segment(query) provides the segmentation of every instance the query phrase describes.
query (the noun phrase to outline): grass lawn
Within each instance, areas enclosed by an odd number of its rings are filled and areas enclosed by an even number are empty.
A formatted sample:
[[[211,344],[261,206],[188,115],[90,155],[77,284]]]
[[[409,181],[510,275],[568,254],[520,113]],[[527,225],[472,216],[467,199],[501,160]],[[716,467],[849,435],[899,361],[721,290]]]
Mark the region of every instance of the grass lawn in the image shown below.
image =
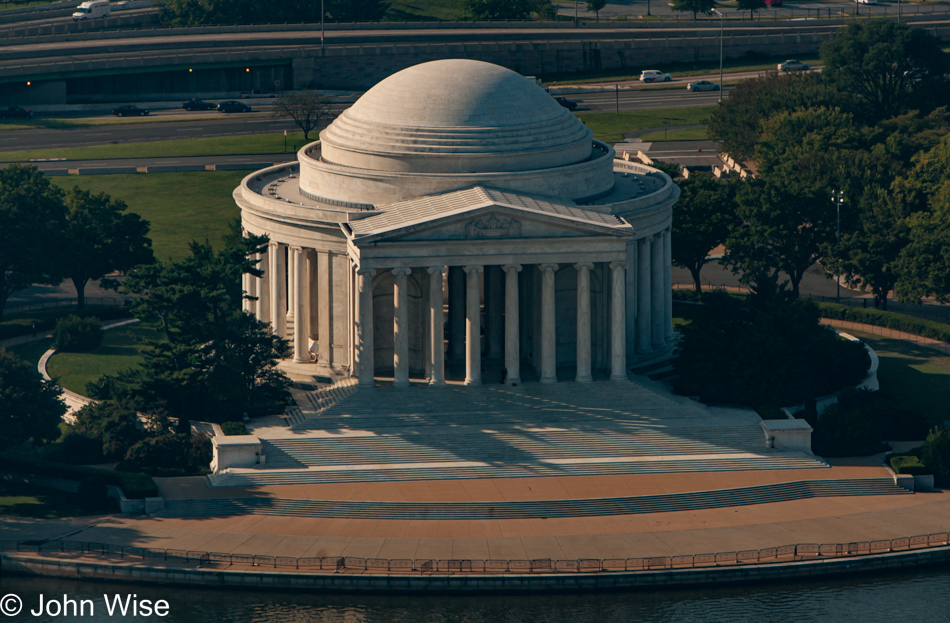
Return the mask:
[[[700,124],[704,122],[714,107],[706,106],[696,106],[679,108],[655,110],[621,111],[619,115],[613,112],[593,113],[582,113],[577,115],[594,133],[596,139],[610,143],[623,141],[623,133],[634,130],[663,127],[663,121],[669,121],[671,126]]]
[[[10,515],[39,518],[54,518],[106,513],[115,511],[111,500],[105,499],[92,503],[83,495],[37,488],[36,486],[0,480],[0,515]]]
[[[96,159],[171,157],[284,153],[284,133],[265,133],[260,134],[160,141],[68,148],[58,148],[1,152],[0,161],[9,162],[23,162],[31,159],[50,158],[65,158],[71,160]],[[287,139],[287,153],[293,153],[293,149],[301,147],[304,143],[303,132],[289,132]],[[315,132],[310,139],[316,140]]]
[[[398,0],[391,3],[385,14],[385,18],[394,21],[420,21],[443,20],[453,21],[466,19],[467,15],[463,3],[458,0]]]
[[[188,244],[192,241],[210,240],[213,244],[219,242],[227,230],[228,223],[239,216],[239,210],[232,198],[232,191],[248,173],[244,171],[224,171],[220,172],[193,172],[128,175],[111,175],[52,177],[53,182],[65,188],[76,186],[95,193],[104,192],[127,203],[130,211],[138,214],[151,223],[151,237],[156,258],[163,260],[184,258],[188,253]]]
[[[666,132],[656,132],[643,135],[639,138],[644,141],[683,140],[683,141],[692,140],[708,140],[707,130],[703,127],[698,129],[674,130]]]
[[[939,424],[950,418],[950,357],[933,350],[902,341],[864,333],[848,331],[867,343],[880,357],[879,378],[881,393],[897,402],[919,410],[930,423]]]
[[[0,131],[10,131],[36,129],[38,128],[67,130],[83,128],[113,125],[180,122],[184,120],[195,120],[185,118],[182,110],[183,116],[168,116],[122,117],[60,118],[41,118],[9,120],[0,123]]]
[[[0,324],[0,340],[32,334],[32,323],[36,323],[38,336],[54,328],[56,320],[64,316],[77,313],[77,308],[74,304],[65,306],[5,313]],[[111,306],[87,305],[86,314],[97,316],[104,321],[130,316],[119,306]]]
[[[60,0],[20,0],[15,2],[6,2],[0,3],[0,11],[45,5],[52,4]]]
[[[52,338],[48,338],[40,340],[29,342],[8,347],[6,349],[19,357],[28,361],[35,365],[46,351],[52,346]]]
[[[161,333],[151,325],[140,323],[105,331],[102,344],[93,351],[82,353],[58,353],[51,358],[48,364],[48,371],[51,377],[57,379],[60,385],[72,391],[85,395],[87,382],[96,381],[102,374],[113,374],[121,370],[140,364],[142,359],[138,351],[139,341],[143,339],[160,339]]]

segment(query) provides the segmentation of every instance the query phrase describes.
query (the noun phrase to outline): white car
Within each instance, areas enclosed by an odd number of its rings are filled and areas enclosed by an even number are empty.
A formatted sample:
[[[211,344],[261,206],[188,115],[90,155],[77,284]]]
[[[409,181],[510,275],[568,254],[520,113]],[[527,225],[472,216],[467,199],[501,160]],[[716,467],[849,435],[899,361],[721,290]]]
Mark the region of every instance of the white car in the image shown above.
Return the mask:
[[[810,66],[808,64],[795,60],[787,60],[782,63],[778,64],[777,69],[780,71],[806,71],[810,69]]]
[[[875,5],[879,4],[877,0],[854,0],[858,3],[869,5]]]
[[[663,72],[658,70],[646,70],[641,72],[639,80],[646,83],[663,82],[668,82],[673,79],[672,75]]]
[[[692,92],[703,91],[719,91],[721,87],[717,84],[709,81],[703,80],[702,80],[687,84],[687,90]]]

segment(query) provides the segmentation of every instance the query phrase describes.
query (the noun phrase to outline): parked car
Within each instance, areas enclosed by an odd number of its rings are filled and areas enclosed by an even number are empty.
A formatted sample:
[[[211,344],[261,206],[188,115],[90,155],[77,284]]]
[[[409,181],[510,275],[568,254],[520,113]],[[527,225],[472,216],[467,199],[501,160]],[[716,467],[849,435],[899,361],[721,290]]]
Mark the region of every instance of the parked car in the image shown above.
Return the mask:
[[[16,106],[12,106],[6,109],[0,109],[0,118],[21,118],[28,119],[32,117],[32,111]]]
[[[879,4],[877,0],[854,0],[858,3],[869,5],[875,5]]]
[[[112,114],[116,116],[146,116],[149,114],[149,110],[140,108],[133,105],[125,105],[112,110]]]
[[[780,71],[806,71],[810,69],[810,66],[808,64],[795,60],[787,60],[777,65],[777,69]]]
[[[570,100],[563,97],[558,96],[554,98],[560,105],[572,111],[576,109],[578,105],[576,101]]]
[[[238,101],[230,100],[232,101],[221,102],[217,107],[217,111],[224,113],[234,113],[251,112],[252,108],[248,105]]]
[[[720,91],[720,85],[709,81],[703,80],[702,80],[687,84],[687,90],[692,92],[701,91]]]
[[[189,111],[201,111],[214,110],[218,108],[217,104],[210,102],[206,102],[197,98],[193,98],[183,103],[182,108]]]
[[[783,6],[783,0],[765,0],[765,3],[768,7],[773,8],[778,8]]]
[[[672,75],[663,72],[658,70],[645,70],[641,72],[640,81],[647,83],[660,82],[667,82],[672,80]]]

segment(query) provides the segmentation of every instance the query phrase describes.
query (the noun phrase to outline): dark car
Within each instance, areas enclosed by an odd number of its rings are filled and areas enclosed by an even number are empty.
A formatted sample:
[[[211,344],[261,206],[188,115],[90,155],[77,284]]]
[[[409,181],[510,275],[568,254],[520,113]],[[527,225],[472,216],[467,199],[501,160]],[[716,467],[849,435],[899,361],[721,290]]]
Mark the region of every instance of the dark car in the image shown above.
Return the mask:
[[[782,7],[783,5],[783,0],[765,0],[765,4],[769,7],[771,8],[775,8]]]
[[[248,105],[241,102],[240,101],[229,101],[221,102],[217,107],[218,111],[224,113],[232,113],[251,112],[252,108]]]
[[[197,98],[193,98],[183,103],[182,108],[189,111],[203,111],[214,110],[218,108],[218,105],[214,103],[204,101]]]
[[[30,110],[19,107],[9,107],[9,108],[0,110],[0,118],[23,118],[28,119],[32,117],[32,113]]]
[[[579,104],[575,101],[570,100],[563,97],[555,97],[555,100],[562,106],[572,111],[576,109]]]
[[[146,116],[149,114],[149,110],[140,108],[133,105],[125,105],[112,110],[112,114],[116,116]]]

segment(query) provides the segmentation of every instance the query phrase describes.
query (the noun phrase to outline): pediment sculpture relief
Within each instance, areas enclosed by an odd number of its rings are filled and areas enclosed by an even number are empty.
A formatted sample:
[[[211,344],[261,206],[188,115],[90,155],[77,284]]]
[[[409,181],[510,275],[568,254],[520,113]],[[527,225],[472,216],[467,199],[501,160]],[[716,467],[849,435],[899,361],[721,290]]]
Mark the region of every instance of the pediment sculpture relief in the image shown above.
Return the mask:
[[[500,217],[493,213],[475,220],[466,225],[466,235],[471,238],[493,238],[517,236],[521,233],[521,222],[507,217]]]

